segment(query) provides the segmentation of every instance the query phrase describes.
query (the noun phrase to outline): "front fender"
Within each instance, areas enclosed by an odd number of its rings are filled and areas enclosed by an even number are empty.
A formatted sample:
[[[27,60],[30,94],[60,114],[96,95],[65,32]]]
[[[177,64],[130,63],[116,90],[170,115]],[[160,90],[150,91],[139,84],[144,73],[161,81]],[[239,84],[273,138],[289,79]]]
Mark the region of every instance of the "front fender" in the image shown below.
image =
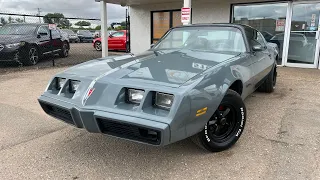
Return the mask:
[[[247,76],[241,72],[235,73],[234,70],[234,65],[228,64],[229,65],[222,66],[214,69],[214,70],[203,76],[201,81],[190,91],[188,95],[190,100],[191,107],[190,108],[190,121],[186,122],[186,132],[188,137],[198,133],[198,132],[202,131],[205,125],[213,115],[220,104],[222,100],[233,83],[239,80],[243,83]],[[206,108],[206,112],[204,114],[201,110]]]

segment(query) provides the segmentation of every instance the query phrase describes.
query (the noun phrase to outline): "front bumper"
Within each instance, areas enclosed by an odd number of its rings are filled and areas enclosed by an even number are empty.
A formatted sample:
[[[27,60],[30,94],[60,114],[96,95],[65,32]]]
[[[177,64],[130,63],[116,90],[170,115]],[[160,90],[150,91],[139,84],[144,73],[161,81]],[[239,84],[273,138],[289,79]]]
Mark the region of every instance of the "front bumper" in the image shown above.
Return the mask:
[[[92,37],[79,37],[81,41],[92,42],[93,42],[94,38]]]
[[[17,61],[19,60],[19,53],[18,49],[13,49],[15,50],[4,50],[0,51],[0,62],[4,62]]]
[[[125,114],[118,114],[111,112],[101,111],[82,108],[76,107],[72,104],[44,96],[40,96],[39,101],[40,105],[47,114],[65,122],[76,127],[80,128],[84,128],[88,131],[94,133],[101,133],[112,136],[137,142],[147,144],[158,146],[162,146],[170,144],[170,128],[168,124],[157,122],[151,119],[145,119],[137,117],[130,116]]]

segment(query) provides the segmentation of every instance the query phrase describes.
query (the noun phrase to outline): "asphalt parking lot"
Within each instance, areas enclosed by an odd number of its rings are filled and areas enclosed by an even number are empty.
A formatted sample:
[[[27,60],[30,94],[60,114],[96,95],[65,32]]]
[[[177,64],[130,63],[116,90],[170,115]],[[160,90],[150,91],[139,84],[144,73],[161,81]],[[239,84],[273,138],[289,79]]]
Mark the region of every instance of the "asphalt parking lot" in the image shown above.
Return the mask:
[[[69,56],[66,58],[61,58],[58,56],[54,56],[55,66],[59,67],[66,66],[74,65],[90,60],[103,57],[101,51],[96,51],[93,47],[92,43],[70,43],[70,49]],[[0,63],[0,74],[2,74],[19,71],[26,70],[51,67],[53,66],[52,60],[53,62],[53,60],[52,56],[46,56],[41,59],[37,65],[33,66],[23,67],[19,67],[19,64],[10,62],[11,63]],[[111,51],[110,50],[109,55],[120,55],[124,53],[124,52]]]
[[[84,130],[76,129],[46,115],[40,108],[37,102],[37,98],[45,88],[52,75],[65,68],[56,68],[54,69],[32,70],[1,75],[0,84],[0,179],[157,179],[277,179],[320,179],[320,173],[320,78],[320,71],[313,69],[279,68],[279,76],[277,89],[273,94],[255,93],[245,101],[248,111],[248,118],[244,134],[236,145],[231,149],[221,153],[213,154],[200,149],[189,140],[185,140],[162,148],[143,145],[105,136],[100,134],[90,134]]]

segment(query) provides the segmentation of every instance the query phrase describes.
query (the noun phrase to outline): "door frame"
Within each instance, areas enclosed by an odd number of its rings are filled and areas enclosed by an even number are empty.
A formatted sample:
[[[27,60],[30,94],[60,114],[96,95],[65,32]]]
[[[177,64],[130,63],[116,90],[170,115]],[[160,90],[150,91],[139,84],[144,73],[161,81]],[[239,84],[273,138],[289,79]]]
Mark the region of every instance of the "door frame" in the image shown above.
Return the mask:
[[[287,17],[285,31],[284,43],[283,52],[283,62],[284,66],[292,67],[307,68],[319,68],[320,70],[319,63],[320,41],[319,35],[320,31],[319,27],[316,33],[316,37],[314,38],[317,38],[316,44],[315,55],[314,63],[313,64],[293,63],[289,63],[288,60],[289,47],[290,43],[291,32],[291,28],[293,13],[293,9],[294,5],[301,4],[308,4],[319,3],[319,1],[297,1],[293,2],[288,2]],[[318,28],[320,25],[320,19],[319,17],[319,21]]]

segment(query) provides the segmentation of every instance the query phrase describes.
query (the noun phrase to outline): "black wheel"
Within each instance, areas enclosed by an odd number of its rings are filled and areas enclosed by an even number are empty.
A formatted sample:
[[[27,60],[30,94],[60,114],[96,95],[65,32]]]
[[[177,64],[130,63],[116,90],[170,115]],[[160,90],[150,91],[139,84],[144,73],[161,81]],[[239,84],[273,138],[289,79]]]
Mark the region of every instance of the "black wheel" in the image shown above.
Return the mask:
[[[36,65],[38,63],[39,59],[39,54],[38,49],[34,46],[30,46],[26,53],[25,54],[23,58],[23,63],[24,65],[29,66]]]
[[[97,51],[101,51],[102,49],[102,45],[100,41],[96,41],[94,45],[94,46]]]
[[[59,56],[62,58],[68,57],[69,53],[69,48],[68,44],[64,42],[61,50],[59,53]]]
[[[223,99],[217,110],[205,126],[203,131],[202,131],[191,138],[194,143],[203,148],[212,152],[218,152],[223,151],[228,149],[236,143],[242,134],[245,126],[246,118],[246,108],[244,102],[239,94],[232,90],[228,90],[227,94]]]
[[[274,92],[275,88],[276,88],[277,78],[277,67],[275,66],[272,71],[268,74],[267,78],[264,82],[259,88],[258,90],[261,92],[271,93]]]

